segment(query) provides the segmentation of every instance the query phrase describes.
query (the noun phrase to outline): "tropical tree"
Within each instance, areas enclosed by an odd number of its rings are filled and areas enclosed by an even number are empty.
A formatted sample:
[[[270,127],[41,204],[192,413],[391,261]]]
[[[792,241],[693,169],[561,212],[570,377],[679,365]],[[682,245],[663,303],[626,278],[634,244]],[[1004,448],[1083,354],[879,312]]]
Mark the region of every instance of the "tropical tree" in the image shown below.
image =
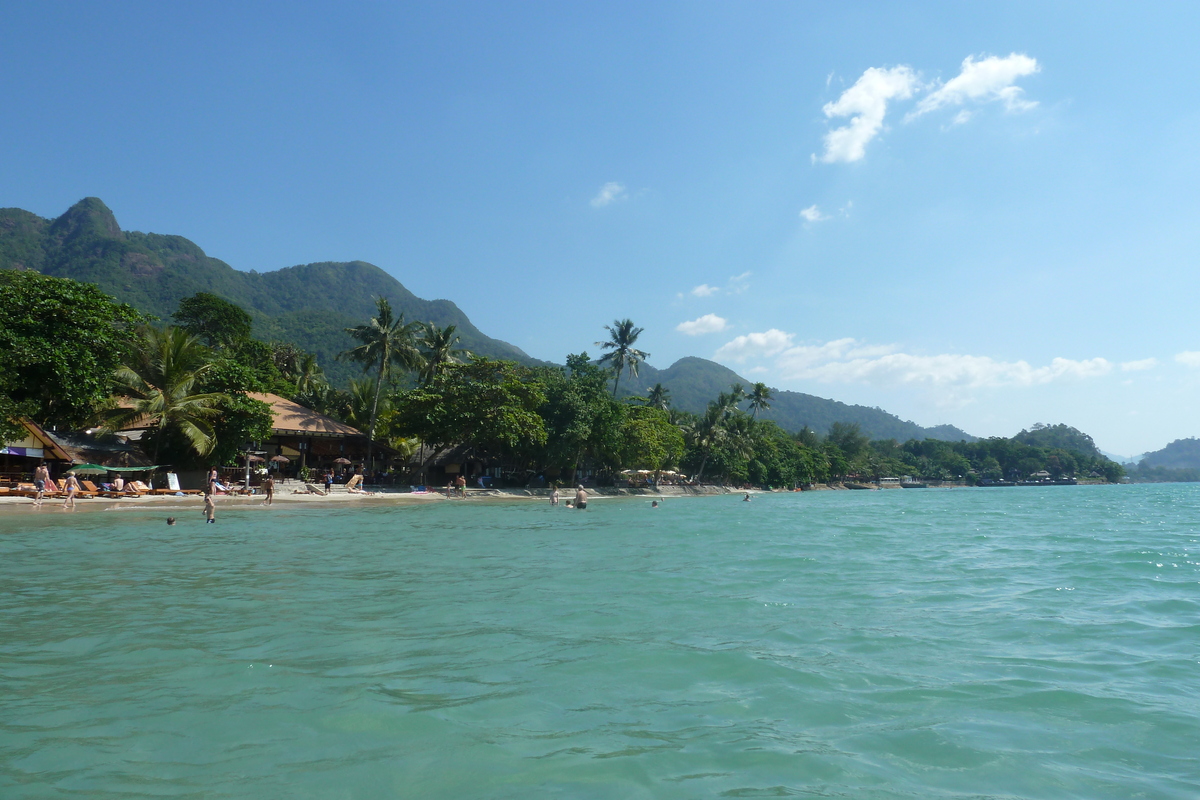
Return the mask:
[[[212,422],[219,404],[227,396],[221,392],[192,393],[211,368],[211,351],[194,336],[179,328],[172,327],[164,330],[147,327],[141,331],[139,347],[127,363],[114,372],[114,399],[102,416],[105,429],[119,430],[139,421],[151,421],[154,425],[154,463],[158,462],[163,437],[170,431],[180,433],[196,454],[203,456],[212,451],[216,443]]]
[[[469,351],[455,347],[460,341],[455,325],[450,325],[445,328],[439,328],[436,324],[426,323],[422,328],[418,343],[423,360],[419,378],[421,384],[426,385],[449,365],[461,363],[464,357],[470,356]]]
[[[705,467],[714,447],[722,441],[725,435],[724,423],[726,416],[726,410],[719,402],[710,403],[705,413],[701,416],[690,421],[683,430],[684,436],[701,454],[701,461],[694,477],[695,482],[699,482],[703,474]]]
[[[666,411],[670,410],[671,404],[670,391],[660,383],[656,383],[652,388],[648,390],[647,396],[643,401],[644,405],[648,407]]]
[[[770,404],[773,394],[770,388],[764,382],[758,382],[753,385],[751,392],[748,396],[753,417],[757,418],[759,412],[769,410]]]
[[[379,408],[379,399],[384,382],[389,376],[393,367],[409,370],[419,370],[422,364],[421,355],[416,342],[416,332],[421,325],[415,322],[405,323],[403,313],[395,316],[390,303],[385,297],[377,297],[377,314],[367,324],[345,329],[360,345],[342,353],[338,357],[361,364],[365,372],[376,370],[376,377],[369,422],[367,459],[373,470],[372,449]]]
[[[649,354],[633,347],[644,329],[635,327],[633,322],[628,318],[624,320],[615,320],[613,325],[604,327],[610,334],[608,341],[594,343],[602,349],[611,351],[599,358],[599,363],[610,365],[615,373],[615,379],[613,389],[613,397],[617,397],[617,391],[622,372],[627,370],[632,377],[638,377],[639,364],[648,358]]]
[[[200,292],[181,300],[178,308],[172,317],[180,327],[189,333],[202,339],[211,347],[226,346],[250,337],[252,326],[252,317],[240,306],[207,292]]]
[[[110,394],[111,375],[131,351],[136,327],[147,319],[128,305],[120,304],[93,285],[43,275],[30,270],[0,269],[0,404],[0,436],[22,437],[25,429],[7,424],[10,419],[27,415],[42,426],[56,425],[69,428],[86,423]]]

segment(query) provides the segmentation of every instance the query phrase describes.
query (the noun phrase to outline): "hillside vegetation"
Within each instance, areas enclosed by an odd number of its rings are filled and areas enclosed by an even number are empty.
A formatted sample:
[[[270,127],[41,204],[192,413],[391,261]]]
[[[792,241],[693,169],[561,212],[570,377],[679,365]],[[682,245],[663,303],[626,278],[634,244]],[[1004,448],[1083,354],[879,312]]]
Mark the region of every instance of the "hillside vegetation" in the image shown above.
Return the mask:
[[[479,355],[512,360],[527,366],[545,365],[511,344],[486,336],[452,301],[419,299],[383,269],[362,261],[312,263],[264,273],[242,272],[208,255],[196,244],[182,236],[123,231],[112,211],[98,198],[84,198],[53,221],[21,209],[0,209],[0,268],[25,269],[93,284],[113,297],[161,320],[168,320],[182,299],[204,291],[238,304],[252,316],[254,338],[265,341],[284,341],[316,355],[329,380],[342,387],[362,369],[335,358],[354,344],[344,331],[373,314],[376,296],[386,298],[406,319],[456,327],[463,347]],[[863,433],[875,439],[932,439],[975,441],[973,437],[952,426],[923,427],[876,408],[858,406],[796,392],[778,391],[764,417],[793,432],[806,427],[824,435],[837,422],[859,425]],[[657,382],[670,389],[675,407],[699,414],[714,397],[734,383],[751,384],[726,367],[704,359],[689,356],[662,370],[643,365],[641,375],[622,385],[623,393],[643,394]]]

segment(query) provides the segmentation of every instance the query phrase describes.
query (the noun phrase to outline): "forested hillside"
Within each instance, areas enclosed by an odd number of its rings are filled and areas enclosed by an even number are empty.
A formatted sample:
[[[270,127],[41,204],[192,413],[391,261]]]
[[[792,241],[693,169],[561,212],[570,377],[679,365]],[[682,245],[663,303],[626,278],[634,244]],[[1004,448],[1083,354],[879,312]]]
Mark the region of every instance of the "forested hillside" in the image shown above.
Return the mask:
[[[452,301],[419,299],[384,270],[362,261],[314,263],[265,273],[241,272],[206,254],[198,245],[181,236],[122,231],[110,209],[99,198],[85,198],[52,222],[20,209],[0,209],[0,268],[25,268],[89,283],[144,312],[166,320],[176,309],[180,299],[204,290],[244,307],[252,315],[256,339],[289,341],[316,355],[331,378],[340,382],[360,371],[334,358],[353,344],[343,329],[360,323],[374,312],[376,296],[386,297],[407,318],[457,327],[465,347],[479,354],[531,364],[540,363],[514,346],[482,334]]]
[[[531,365],[542,364],[514,346],[481,333],[452,301],[419,299],[381,268],[362,261],[312,263],[264,273],[238,271],[224,262],[206,255],[199,246],[182,236],[122,231],[112,211],[99,198],[85,198],[52,221],[21,209],[0,209],[0,268],[27,269],[89,283],[141,311],[167,321],[182,299],[204,291],[238,304],[251,314],[255,339],[286,341],[316,355],[329,378],[339,386],[361,370],[335,358],[353,344],[343,329],[365,322],[375,311],[375,297],[386,297],[407,319],[456,326],[464,348],[478,354]],[[975,440],[954,426],[923,427],[883,411],[794,392],[779,391],[762,417],[794,432],[806,426],[823,435],[836,422],[857,424],[870,438]],[[640,395],[657,382],[669,388],[676,407],[697,413],[735,382],[749,387],[750,382],[715,362],[689,356],[662,370],[643,365],[640,377],[623,381],[621,390]]]

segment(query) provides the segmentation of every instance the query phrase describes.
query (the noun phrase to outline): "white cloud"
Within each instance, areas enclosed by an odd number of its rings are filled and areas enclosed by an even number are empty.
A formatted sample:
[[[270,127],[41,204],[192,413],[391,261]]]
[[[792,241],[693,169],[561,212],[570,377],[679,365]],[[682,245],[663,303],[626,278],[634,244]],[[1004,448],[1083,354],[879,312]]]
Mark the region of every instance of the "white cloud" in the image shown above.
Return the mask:
[[[830,219],[829,215],[823,215],[815,204],[800,211],[800,215],[806,222],[816,222]]]
[[[1022,88],[1014,85],[1017,79],[1039,72],[1040,66],[1035,59],[1023,54],[1013,53],[1006,57],[989,56],[976,62],[973,55],[963,60],[960,74],[921,99],[916,109],[905,118],[910,119],[949,105],[962,105],[968,101],[983,102],[1002,100],[1008,111],[1023,111],[1035,107],[1038,103],[1024,100]],[[955,124],[960,124],[970,118],[960,113],[955,119]]]
[[[753,333],[736,337],[716,351],[715,358],[719,359],[724,358],[743,363],[748,357],[770,357],[776,355],[790,346],[794,335],[775,329],[771,329],[761,333]]]
[[[972,112],[965,110],[961,110],[956,115],[952,121],[952,125],[959,125],[964,124],[970,120],[973,115]]]
[[[718,350],[715,357],[741,362],[750,357],[774,357],[775,369],[784,379],[813,380],[829,383],[862,383],[875,385],[926,384],[941,387],[972,388],[1010,386],[1034,386],[1064,379],[1085,379],[1108,374],[1114,366],[1104,358],[1077,360],[1056,357],[1047,366],[1035,367],[1024,361],[1000,361],[987,356],[944,354],[927,356],[903,353],[897,345],[870,345],[852,338],[846,338],[815,345],[790,345],[794,335],[773,329],[763,333],[753,333],[737,337]],[[1200,353],[1196,353],[1196,365],[1200,367]]]
[[[1151,369],[1158,365],[1158,360],[1152,357],[1144,359],[1125,362],[1120,363],[1121,371],[1141,371]]]
[[[1185,351],[1178,354],[1174,357],[1175,361],[1188,367],[1195,368],[1200,368],[1200,351]]]
[[[822,110],[828,118],[850,117],[849,124],[829,132],[824,137],[825,151],[820,160],[826,163],[858,161],[864,157],[866,145],[877,136],[882,129],[888,102],[893,99],[909,99],[917,85],[916,76],[909,66],[899,66],[891,69],[869,67],[858,80],[835,101],[825,105]]]
[[[691,289],[691,295],[698,297],[707,297],[720,292],[720,288],[710,286],[706,284],[702,284]]]
[[[676,330],[687,335],[693,336],[724,331],[727,327],[727,320],[709,312],[693,321],[686,321],[676,326]]]
[[[623,184],[614,181],[606,183],[602,186],[597,195],[591,199],[590,204],[595,208],[600,208],[608,205],[616,201],[628,199],[626,192],[626,188]]]

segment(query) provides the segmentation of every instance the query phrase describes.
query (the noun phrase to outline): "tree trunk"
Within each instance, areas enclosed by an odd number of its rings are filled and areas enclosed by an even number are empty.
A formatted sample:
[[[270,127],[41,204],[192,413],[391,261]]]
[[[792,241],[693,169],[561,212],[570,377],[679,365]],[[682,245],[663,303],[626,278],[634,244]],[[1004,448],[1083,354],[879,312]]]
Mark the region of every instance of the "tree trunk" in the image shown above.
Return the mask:
[[[386,359],[381,361],[378,373],[369,426],[367,453],[368,470],[374,474],[373,461],[373,443],[377,418],[378,402],[383,378],[386,367]]]

